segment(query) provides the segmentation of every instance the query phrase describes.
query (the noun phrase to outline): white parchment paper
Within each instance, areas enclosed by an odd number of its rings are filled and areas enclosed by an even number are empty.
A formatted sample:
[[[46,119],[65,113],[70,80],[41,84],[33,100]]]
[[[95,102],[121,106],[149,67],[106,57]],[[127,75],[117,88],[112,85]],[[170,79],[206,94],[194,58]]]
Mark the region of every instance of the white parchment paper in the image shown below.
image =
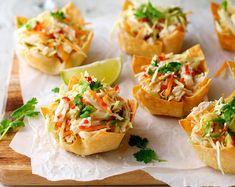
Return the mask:
[[[187,137],[178,124],[177,119],[156,116],[152,116],[140,107],[137,112],[134,124],[134,128],[129,131],[118,150],[91,156],[83,158],[67,152],[58,147],[45,129],[42,117],[27,120],[28,125],[16,134],[10,146],[16,151],[30,157],[33,173],[44,177],[50,180],[58,180],[69,179],[85,181],[97,179],[102,179],[109,176],[139,169],[144,169],[154,177],[174,186],[191,185],[198,185],[235,184],[233,177],[223,176],[219,173],[205,167],[200,161],[187,141]],[[200,10],[199,17],[192,16],[184,46],[185,49],[195,44],[200,43],[205,53],[211,76],[224,60],[233,58],[233,54],[220,49],[214,30],[211,16],[208,10]],[[20,65],[20,79],[23,98],[25,101],[36,96],[39,102],[39,107],[47,105],[53,96],[50,90],[62,83],[59,77],[46,75],[24,64]],[[120,51],[115,36],[110,40],[110,31],[117,17],[109,17],[105,16],[89,20],[93,25],[95,35],[86,63],[90,63],[95,61],[113,57],[120,56]],[[127,145],[128,139],[130,134],[137,134],[148,138],[150,142],[150,147],[156,150],[160,158],[167,160],[167,162],[163,163],[154,162],[146,165],[135,161],[132,155],[138,150]],[[137,83],[131,70],[131,58],[123,53],[124,62],[122,72],[118,82],[123,97],[132,98],[131,91],[132,87]],[[226,96],[235,88],[234,79],[226,77],[215,79],[209,93],[209,99],[216,99],[224,92]]]

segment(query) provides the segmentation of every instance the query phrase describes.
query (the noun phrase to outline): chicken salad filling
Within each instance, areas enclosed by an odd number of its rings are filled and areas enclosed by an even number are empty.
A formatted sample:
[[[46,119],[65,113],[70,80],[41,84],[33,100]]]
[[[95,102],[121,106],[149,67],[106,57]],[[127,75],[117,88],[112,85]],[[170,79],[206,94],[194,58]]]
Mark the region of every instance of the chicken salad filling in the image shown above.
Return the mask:
[[[224,0],[220,5],[218,9],[218,20],[216,20],[216,28],[218,32],[221,32],[230,34],[235,35],[235,6],[232,5],[232,1],[230,0]]]
[[[53,104],[49,108],[50,112],[46,116],[47,126],[49,131],[53,133],[58,135],[59,142],[63,140],[68,143],[72,143],[75,139],[80,138],[86,138],[92,136],[98,132],[102,131],[107,132],[124,133],[130,128],[132,128],[132,121],[134,113],[130,100],[125,100],[119,96],[119,88],[117,85],[113,88],[107,85],[103,84],[95,78],[90,76],[86,72],[77,83],[73,85],[71,89],[67,91],[63,88],[61,88],[58,96]]]
[[[171,34],[177,29],[182,31],[186,31],[187,22],[186,13],[183,12],[181,8],[177,7],[166,8],[154,6],[150,1],[146,3],[136,4],[132,3],[131,2],[132,6],[128,6],[127,10],[124,10],[121,14],[119,22],[120,27],[125,31],[131,35],[135,37],[140,38],[144,40],[149,43],[154,43],[161,38]]]
[[[87,23],[82,19],[78,19],[76,25],[73,21],[71,17],[66,9],[60,9],[62,10],[53,11],[49,12],[49,11],[44,12],[36,17],[29,20],[19,28],[18,28],[16,32],[17,36],[17,41],[20,47],[28,51],[33,54],[40,54],[47,57],[54,57],[58,58],[62,62],[66,62],[71,54],[75,52],[79,52],[85,56],[87,55],[82,51],[83,44],[87,41],[90,31],[87,27]]]
[[[193,95],[194,91],[201,82],[206,78],[207,74],[201,66],[201,63],[204,59],[204,57],[197,57],[189,58],[184,54],[177,54],[175,55],[171,53],[169,54],[162,54],[158,56],[156,55],[153,57],[150,65],[144,67],[142,72],[135,74],[142,88],[148,93],[169,101],[173,100],[174,101],[181,101],[184,96],[189,96]]]

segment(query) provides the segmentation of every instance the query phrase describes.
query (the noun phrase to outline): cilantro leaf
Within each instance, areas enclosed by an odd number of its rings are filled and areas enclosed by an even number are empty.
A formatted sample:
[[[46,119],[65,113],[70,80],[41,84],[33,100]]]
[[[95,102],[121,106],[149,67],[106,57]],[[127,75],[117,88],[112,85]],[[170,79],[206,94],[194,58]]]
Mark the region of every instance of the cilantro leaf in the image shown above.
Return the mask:
[[[149,68],[147,73],[150,77],[151,76],[153,75],[155,71],[153,71],[153,70]]]
[[[78,106],[80,110],[83,108],[83,105],[81,101],[82,96],[79,94],[77,94],[74,98],[73,103],[77,106]]]
[[[139,148],[146,148],[146,147],[148,143],[149,142],[147,138],[141,138],[140,136],[136,135],[131,135],[128,143],[129,143],[130,146],[135,146]]]
[[[30,100],[25,104],[19,108],[14,111],[13,112],[11,115],[12,118],[22,119],[25,116],[30,116],[32,115],[32,111],[36,110],[35,109],[35,105],[37,104],[37,99],[35,98],[33,98]],[[40,112],[36,112],[37,114]]]
[[[147,4],[141,4],[136,10],[135,14],[134,14],[137,19],[146,19],[152,23],[155,19],[158,19],[165,18],[165,14],[159,10],[154,7],[149,1]]]
[[[222,117],[227,124],[229,124],[235,116],[235,96],[231,101],[227,103],[221,108],[222,116]]]
[[[60,90],[59,87],[56,87],[51,90],[51,91],[55,93],[59,93]]]
[[[0,122],[0,134],[1,136],[4,132],[6,128],[7,129],[9,125],[11,122],[10,120],[4,119]]]
[[[117,121],[119,120],[115,119],[111,121],[110,125],[113,126],[117,124],[119,122]]]
[[[61,10],[57,10],[59,11],[52,12],[49,14],[60,21],[62,21],[67,18],[65,16],[64,14]]]
[[[91,116],[91,115],[95,110],[95,108],[91,106],[88,105],[84,107],[81,111],[79,115],[80,118],[86,118]]]
[[[223,118],[217,117],[219,118],[213,119],[213,122],[217,123],[221,125],[222,125],[226,122],[225,121]]]
[[[95,91],[100,89],[100,87],[101,89],[103,85],[102,84],[100,81],[93,81],[90,83],[90,87],[92,91],[93,89]]]
[[[156,60],[152,60],[151,65],[151,66],[156,67],[158,67],[158,61]]]
[[[144,162],[146,164],[154,160],[158,161],[159,162],[165,162],[165,160],[163,160],[159,159],[155,151],[149,148],[145,149],[142,149],[134,154],[133,154],[137,161],[142,162]]]
[[[162,74],[165,74],[169,72],[175,72],[181,69],[182,65],[183,67],[182,63],[176,62],[170,62],[166,64],[158,69],[158,72]]]
[[[220,4],[220,7],[218,8],[223,8],[226,12],[228,9],[228,2],[229,1],[225,0]]]
[[[28,116],[29,117],[34,117],[38,115],[40,113],[36,111],[35,110],[35,106],[37,103],[37,99],[35,98],[33,98],[26,103],[14,111],[13,112],[10,116],[10,119],[4,119],[1,121],[0,122],[0,140],[2,140],[2,139],[9,130],[24,126],[25,125],[23,121],[24,117]]]

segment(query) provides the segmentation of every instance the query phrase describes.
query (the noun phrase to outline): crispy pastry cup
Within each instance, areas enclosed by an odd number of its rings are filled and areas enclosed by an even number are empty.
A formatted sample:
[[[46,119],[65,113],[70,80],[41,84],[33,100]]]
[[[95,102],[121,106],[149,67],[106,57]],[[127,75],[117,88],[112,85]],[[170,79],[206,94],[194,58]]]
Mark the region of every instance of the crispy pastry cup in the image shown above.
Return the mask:
[[[98,131],[98,132],[91,136],[86,138],[81,138],[77,136],[76,136],[74,141],[72,143],[68,143],[64,141],[64,138],[61,143],[58,138],[58,133],[54,132],[52,133],[54,137],[59,145],[61,147],[67,151],[80,155],[84,156],[91,155],[97,153],[105,152],[117,149],[125,135],[125,133],[107,132],[102,131]],[[130,120],[132,123],[137,109],[137,102],[134,100],[129,100],[127,101],[132,113]],[[50,112],[50,108],[41,108],[41,112],[45,118]],[[69,85],[72,89],[71,81],[73,85],[77,82],[76,78],[71,78],[74,80],[70,81]]]
[[[208,147],[198,144],[192,144],[192,146],[200,159],[207,165],[217,170],[219,170],[217,163],[217,154],[216,149]],[[223,148],[220,149],[220,156],[221,164],[222,168],[225,173],[235,173],[235,156],[234,158],[235,152],[235,147],[233,146],[229,147]],[[179,120],[179,123],[180,125],[184,130],[187,134],[189,136],[191,135],[192,129],[193,127],[191,123],[191,117],[190,115],[185,118],[186,119]],[[227,98],[229,99],[235,96],[235,91]],[[202,112],[208,109],[207,108],[205,108],[198,112],[200,113],[204,113]]]
[[[216,30],[219,41],[220,44],[223,49],[231,51],[235,51],[235,36],[229,33],[223,32],[218,32],[216,28]],[[218,21],[219,19],[218,10],[219,6],[220,5],[214,2],[211,2],[211,10],[213,15],[214,21]]]
[[[166,53],[171,53],[169,52],[178,53],[182,50],[181,49],[183,44],[185,32],[184,29],[180,28],[175,30],[174,32],[169,35],[158,40],[153,44],[149,44],[149,43],[142,39],[137,38],[133,36],[125,30],[121,28],[120,29],[118,35],[119,44],[122,50],[126,53],[132,55],[148,56],[151,57],[155,55],[155,54],[159,54],[163,52]],[[127,10],[129,6],[133,6],[133,5],[129,0],[125,0],[127,1],[124,3],[122,11],[123,11]]]
[[[194,106],[196,106],[201,102],[203,101],[208,92],[211,83],[211,79],[206,78],[196,87],[194,92],[192,96],[184,96],[182,100],[183,101],[177,102],[179,101],[170,101],[163,99],[161,99],[158,95],[154,95],[147,92],[143,89],[142,89],[140,85],[137,85],[133,87],[132,92],[134,96],[141,105],[148,111],[152,114],[156,115],[160,115],[176,117],[182,117],[188,114]],[[141,72],[142,70],[142,66],[147,65],[149,65],[151,61],[151,58],[147,57],[135,56],[133,57],[132,66],[133,70],[135,74]],[[188,57],[204,57],[203,53],[199,45],[195,45],[195,46],[189,49],[184,52]],[[208,70],[207,65],[205,60],[203,60],[199,66],[202,71],[208,73]]]
[[[235,78],[235,61],[226,61],[227,64],[230,70],[234,80]]]
[[[73,52],[71,53],[67,62],[60,62],[59,58],[53,57],[49,57],[45,56],[38,52],[32,53],[28,50],[22,49],[17,42],[16,46],[17,50],[16,51],[18,57],[21,62],[25,62],[35,68],[45,73],[55,75],[59,74],[61,70],[68,68],[77,66],[81,65],[86,58],[93,36],[93,31],[89,31],[88,35],[86,40],[81,47],[81,51]],[[80,24],[78,23],[84,21],[78,9],[76,9],[75,5],[72,3],[68,3],[63,9],[65,10],[71,20],[75,20],[73,21],[73,25]],[[16,20],[16,25],[19,24],[26,23],[28,19],[23,17],[17,17]]]

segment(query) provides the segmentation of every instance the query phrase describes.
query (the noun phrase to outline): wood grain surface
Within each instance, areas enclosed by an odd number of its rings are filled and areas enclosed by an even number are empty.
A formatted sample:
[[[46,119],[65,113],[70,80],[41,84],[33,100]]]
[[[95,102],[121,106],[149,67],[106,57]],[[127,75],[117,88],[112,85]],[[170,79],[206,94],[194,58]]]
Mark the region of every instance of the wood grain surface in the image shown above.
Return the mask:
[[[99,180],[86,182],[83,182],[68,180],[53,182],[41,177],[37,175],[32,174],[30,162],[29,158],[23,155],[17,153],[12,150],[9,146],[11,140],[14,136],[15,132],[12,132],[4,138],[0,143],[0,183],[7,185],[164,185],[164,183],[155,179],[145,172],[140,170],[127,173],[110,177],[103,180]],[[16,58],[14,58],[13,63],[11,76],[8,91],[8,95],[6,109],[7,113],[21,106],[23,102],[20,89],[19,79],[18,62]]]

